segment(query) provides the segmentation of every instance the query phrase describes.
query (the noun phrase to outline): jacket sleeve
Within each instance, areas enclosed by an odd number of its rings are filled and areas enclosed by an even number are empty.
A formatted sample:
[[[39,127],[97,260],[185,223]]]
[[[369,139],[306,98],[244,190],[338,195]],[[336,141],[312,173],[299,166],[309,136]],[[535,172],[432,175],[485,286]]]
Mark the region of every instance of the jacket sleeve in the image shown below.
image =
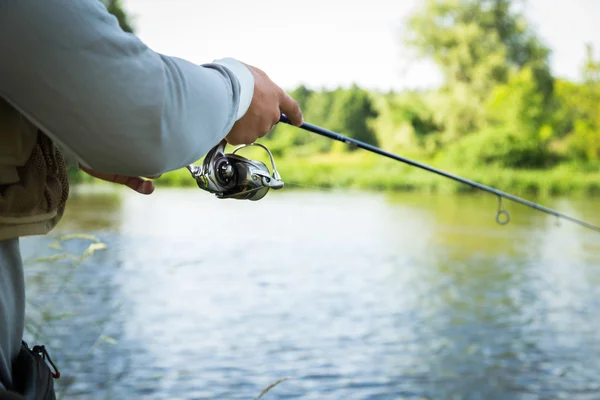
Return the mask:
[[[201,65],[154,52],[136,36],[122,31],[117,21],[99,0],[3,0],[0,4],[0,95],[47,134],[69,155],[84,166],[103,172],[145,176],[155,175],[181,168],[199,159],[228,133],[237,119],[244,115],[252,99],[254,84],[253,76],[245,65],[231,58]]]

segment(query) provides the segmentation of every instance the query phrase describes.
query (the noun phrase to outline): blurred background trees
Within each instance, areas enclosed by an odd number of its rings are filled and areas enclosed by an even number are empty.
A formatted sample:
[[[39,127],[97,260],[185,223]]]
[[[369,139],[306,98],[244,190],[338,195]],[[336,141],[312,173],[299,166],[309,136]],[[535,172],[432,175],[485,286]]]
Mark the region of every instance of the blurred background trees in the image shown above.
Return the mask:
[[[564,162],[584,163],[597,161],[600,154],[600,64],[590,46],[581,73],[581,81],[571,82],[553,77],[549,63],[550,51],[532,30],[522,12],[523,1],[518,0],[427,0],[406,22],[406,33],[400,40],[415,50],[417,56],[434,61],[444,75],[444,84],[436,90],[423,92],[381,93],[367,92],[355,86],[329,91],[314,91],[302,86],[292,91],[305,110],[306,120],[374,144],[379,144],[393,151],[419,151],[450,164],[479,166],[494,165],[511,168],[548,168]],[[312,146],[314,137],[287,141],[294,134],[286,127],[277,127],[276,134],[265,138],[281,152],[303,152],[302,146]],[[317,146],[310,151],[337,151],[336,146]]]

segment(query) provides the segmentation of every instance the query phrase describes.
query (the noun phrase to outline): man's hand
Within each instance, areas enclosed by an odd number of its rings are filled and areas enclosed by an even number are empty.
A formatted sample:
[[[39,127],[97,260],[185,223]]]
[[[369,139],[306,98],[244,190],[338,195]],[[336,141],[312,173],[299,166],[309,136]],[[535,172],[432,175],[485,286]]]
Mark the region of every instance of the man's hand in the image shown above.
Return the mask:
[[[262,71],[252,66],[246,65],[251,72],[254,78],[254,91],[251,103],[247,111],[242,118],[234,124],[232,129],[226,137],[227,142],[233,145],[246,144],[251,144],[268,133],[279,122],[281,114],[285,114],[293,125],[300,126],[303,122],[302,112],[297,102],[293,99],[282,89],[278,86]]]
[[[153,183],[140,177],[128,176],[113,174],[103,173],[99,172],[80,166],[80,169],[90,175],[96,178],[106,181],[124,185],[134,190],[139,193],[147,195],[152,194],[155,188]],[[147,177],[150,179],[155,179],[160,176],[156,176],[154,177]]]

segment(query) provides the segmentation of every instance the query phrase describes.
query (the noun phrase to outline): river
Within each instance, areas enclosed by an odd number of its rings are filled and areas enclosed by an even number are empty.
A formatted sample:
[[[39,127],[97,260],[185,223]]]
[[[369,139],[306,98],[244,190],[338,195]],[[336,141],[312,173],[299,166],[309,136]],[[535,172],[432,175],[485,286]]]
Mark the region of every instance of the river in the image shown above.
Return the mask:
[[[98,189],[74,194],[61,226],[49,236],[23,239],[28,298],[27,341],[46,344],[63,377],[55,382],[59,399],[252,399],[277,379],[287,378],[264,396],[263,400],[276,399],[595,399],[600,398],[600,235],[508,201],[512,222],[502,227],[493,221],[498,201],[493,196],[367,193],[350,191],[284,191],[271,193],[258,202],[219,200],[198,189],[159,189],[148,197],[126,191],[108,192]],[[543,204],[598,224],[597,199],[552,199]],[[58,241],[60,236],[69,234],[94,235]],[[76,260],[91,245],[86,257]]]

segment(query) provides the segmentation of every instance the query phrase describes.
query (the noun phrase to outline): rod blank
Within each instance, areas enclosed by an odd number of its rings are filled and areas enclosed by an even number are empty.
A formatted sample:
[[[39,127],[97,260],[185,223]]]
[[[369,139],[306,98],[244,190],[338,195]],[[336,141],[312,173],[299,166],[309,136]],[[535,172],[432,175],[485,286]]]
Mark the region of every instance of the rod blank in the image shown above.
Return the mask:
[[[395,160],[422,169],[445,177],[510,200],[554,216],[558,218],[562,218],[600,233],[600,227],[582,220],[569,216],[557,211],[541,205],[482,184],[441,170],[427,165],[383,150],[375,146],[340,134],[312,124],[304,122],[299,128],[324,136],[337,141],[343,142],[349,145],[353,145],[363,149]],[[288,118],[282,114],[280,122],[291,124]]]

